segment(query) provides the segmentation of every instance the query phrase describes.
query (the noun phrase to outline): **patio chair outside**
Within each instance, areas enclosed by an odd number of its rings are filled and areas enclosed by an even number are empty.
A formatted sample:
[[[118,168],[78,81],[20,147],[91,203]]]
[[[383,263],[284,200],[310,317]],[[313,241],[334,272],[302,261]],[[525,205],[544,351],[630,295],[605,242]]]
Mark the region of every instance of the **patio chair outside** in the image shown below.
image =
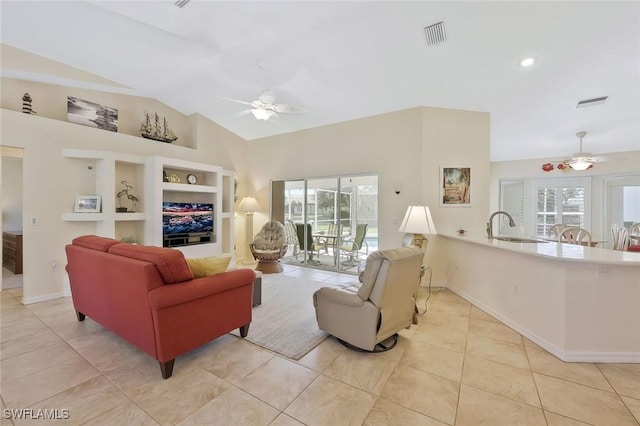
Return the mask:
[[[299,245],[297,233],[295,224],[290,221],[286,221],[284,225],[285,228],[286,240],[288,246],[293,246],[293,250],[292,255],[297,259],[299,252]]]
[[[311,224],[303,225],[305,224],[295,224],[299,247],[306,248],[308,255],[308,262],[313,264],[317,264],[321,263],[317,260],[313,259],[314,252],[319,258],[319,250],[324,248],[324,245],[318,244],[314,241],[312,234],[312,228]],[[306,232],[306,238],[304,237]]]
[[[357,266],[360,262],[359,255],[361,248],[366,247],[366,254],[368,254],[368,245],[365,240],[368,224],[357,224],[355,236],[353,239],[345,239],[340,247],[340,252],[349,258],[341,265],[350,266]]]

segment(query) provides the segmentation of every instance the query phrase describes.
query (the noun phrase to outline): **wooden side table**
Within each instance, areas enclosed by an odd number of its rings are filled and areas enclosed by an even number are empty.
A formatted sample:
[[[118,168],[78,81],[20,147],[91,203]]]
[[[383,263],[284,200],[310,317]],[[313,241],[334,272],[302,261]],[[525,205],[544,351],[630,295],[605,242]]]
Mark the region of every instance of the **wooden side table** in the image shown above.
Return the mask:
[[[3,234],[3,266],[15,274],[22,274],[23,270],[23,258],[22,254],[23,250],[22,237],[22,231],[5,231]]]
[[[262,280],[262,272],[258,271],[255,271],[256,275],[256,277],[253,284],[253,293],[252,306],[255,307],[261,305]]]

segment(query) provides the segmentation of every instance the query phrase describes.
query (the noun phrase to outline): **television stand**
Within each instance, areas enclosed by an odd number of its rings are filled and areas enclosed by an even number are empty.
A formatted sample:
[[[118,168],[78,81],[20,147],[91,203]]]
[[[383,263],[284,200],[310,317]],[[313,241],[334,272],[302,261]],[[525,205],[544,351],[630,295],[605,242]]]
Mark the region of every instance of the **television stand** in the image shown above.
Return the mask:
[[[163,236],[163,247],[176,247],[209,243],[213,241],[213,234],[209,233],[184,233],[182,234],[171,234]]]

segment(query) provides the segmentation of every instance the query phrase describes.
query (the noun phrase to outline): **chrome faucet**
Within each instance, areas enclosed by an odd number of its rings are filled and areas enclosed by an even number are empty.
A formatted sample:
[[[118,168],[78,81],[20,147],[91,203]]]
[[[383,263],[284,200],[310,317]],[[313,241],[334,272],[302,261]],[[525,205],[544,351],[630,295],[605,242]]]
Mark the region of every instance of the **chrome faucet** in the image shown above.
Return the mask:
[[[514,220],[510,214],[504,211],[497,211],[493,213],[492,213],[487,224],[487,229],[486,229],[488,236],[489,240],[493,238],[493,227],[492,222],[494,217],[499,214],[503,214],[507,216],[509,219],[509,226],[515,228],[516,224]]]

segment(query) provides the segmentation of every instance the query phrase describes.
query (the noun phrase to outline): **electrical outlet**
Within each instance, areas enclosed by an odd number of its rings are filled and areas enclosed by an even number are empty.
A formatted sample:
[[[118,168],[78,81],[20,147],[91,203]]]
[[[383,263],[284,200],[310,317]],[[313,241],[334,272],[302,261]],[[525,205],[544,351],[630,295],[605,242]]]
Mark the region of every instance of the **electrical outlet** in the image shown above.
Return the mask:
[[[56,272],[59,270],[59,266],[57,260],[51,260],[50,264],[50,268],[51,272]]]
[[[613,274],[613,270],[610,268],[598,268],[597,273],[598,278],[608,278],[612,276]]]
[[[29,219],[31,219],[31,225],[33,226],[35,226],[39,225],[39,217],[33,216]]]

